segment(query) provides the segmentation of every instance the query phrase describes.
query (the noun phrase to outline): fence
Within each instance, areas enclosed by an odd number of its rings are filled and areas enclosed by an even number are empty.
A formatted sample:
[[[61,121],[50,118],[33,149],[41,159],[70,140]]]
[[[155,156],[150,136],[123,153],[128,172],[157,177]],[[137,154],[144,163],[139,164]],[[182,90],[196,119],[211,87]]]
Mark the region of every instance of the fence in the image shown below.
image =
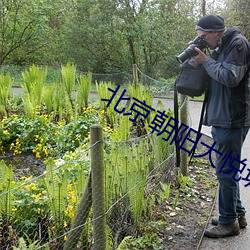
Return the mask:
[[[128,140],[118,141],[103,139],[102,131],[99,126],[93,126],[91,132],[91,147],[78,152],[79,158],[76,162],[69,159],[55,162],[50,158],[44,167],[44,173],[35,177],[23,178],[18,186],[14,185],[15,179],[14,171],[11,166],[7,167],[3,161],[0,167],[1,190],[0,199],[0,208],[2,212],[0,216],[0,243],[1,249],[95,249],[99,250],[106,249],[117,249],[131,236],[136,236],[138,226],[142,221],[154,216],[153,205],[156,200],[165,198],[167,186],[162,190],[162,183],[170,183],[174,167],[174,150],[173,145],[169,145],[160,138],[151,134]],[[182,109],[187,99],[183,99],[181,109]]]
[[[173,147],[166,147],[169,157],[156,165],[157,159],[153,156],[158,149],[156,139],[150,135],[125,141],[110,143],[102,139],[102,128],[98,125],[92,125],[91,130],[91,147],[80,153],[83,157],[80,162],[62,162],[56,163],[49,161],[46,165],[46,170],[42,175],[23,180],[19,187],[11,188],[14,178],[12,169],[1,163],[2,180],[1,189],[6,190],[0,194],[1,211],[5,211],[1,216],[1,249],[15,249],[15,245],[22,249],[53,249],[118,249],[119,245],[126,236],[136,235],[136,229],[140,222],[153,214],[152,202],[154,202],[155,196],[154,192],[159,189],[160,183],[169,180],[174,165],[173,154]],[[91,150],[91,169],[85,166],[84,157],[89,156]],[[105,147],[105,165],[103,154],[103,147]],[[73,165],[75,170],[71,169]]]

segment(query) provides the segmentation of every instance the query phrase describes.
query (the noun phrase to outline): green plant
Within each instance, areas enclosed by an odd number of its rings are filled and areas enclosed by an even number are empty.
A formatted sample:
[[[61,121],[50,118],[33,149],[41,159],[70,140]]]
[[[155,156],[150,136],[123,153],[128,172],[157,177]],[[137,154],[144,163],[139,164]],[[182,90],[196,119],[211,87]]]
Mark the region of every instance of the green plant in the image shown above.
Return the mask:
[[[136,238],[135,238],[131,236],[125,237],[118,247],[117,250],[125,250],[129,249],[131,250],[144,249],[163,250],[163,243],[162,241],[156,233],[145,233],[142,237]]]
[[[179,190],[175,190],[175,195],[172,206],[173,209],[176,209],[179,203],[179,194],[180,194]]]
[[[117,224],[121,223],[120,227],[124,226],[125,221],[133,220],[133,227],[137,227],[140,223],[142,221],[144,212],[150,212],[146,206],[149,202],[144,200],[146,180],[148,173],[148,169],[149,163],[153,156],[149,151],[147,138],[140,138],[140,140],[133,140],[128,144],[126,142],[111,142],[106,154],[105,181],[106,205],[108,210],[116,201],[122,198],[122,203],[119,202],[111,211],[109,218],[111,221],[113,217],[123,218]],[[113,233],[119,235],[119,231]],[[116,241],[118,236],[113,239]],[[117,241],[113,244],[116,245]]]
[[[178,181],[181,189],[185,189],[187,187],[191,187],[193,184],[189,176],[185,176],[179,172],[177,176]]]
[[[51,113],[53,110],[54,96],[55,92],[56,84],[52,84],[54,85],[46,86],[46,89],[45,87],[44,92],[43,101],[46,108],[46,114],[51,114]]]
[[[18,240],[18,246],[13,246],[13,250],[33,250],[37,249],[41,246],[39,241],[37,240],[33,242],[32,241],[27,234],[26,236],[25,234],[25,238],[27,239],[27,243],[23,237],[20,237]],[[49,250],[49,246],[47,245],[42,247],[43,250]]]
[[[46,172],[47,170],[46,178],[44,178],[44,183],[48,196],[50,209],[53,216],[56,220],[58,225],[61,225],[63,220],[62,221],[64,211],[66,210],[67,192],[68,184],[67,186],[68,180],[68,176],[64,173],[60,171],[56,171],[56,166],[53,160],[49,159],[46,165]]]
[[[100,108],[102,110],[106,111],[107,119],[108,124],[112,127],[110,128],[114,128],[117,123],[115,123],[121,119],[116,117],[121,116],[121,114],[116,112],[116,110],[121,110],[124,108],[120,106],[122,105],[121,101],[118,105],[119,95],[120,94],[116,94],[114,97],[111,91],[109,89],[114,90],[112,91],[119,90],[119,87],[116,86],[110,82],[101,82],[99,83],[100,84],[96,83],[96,86],[98,97]],[[114,99],[109,103],[107,102],[109,99],[110,101],[112,97]],[[102,101],[102,99],[108,100],[107,101]],[[116,105],[116,109],[115,111],[115,107]]]
[[[0,213],[5,216],[6,223],[7,222],[9,222],[11,217],[12,212],[13,200],[14,199],[13,194],[11,191],[14,185],[14,180],[12,167],[11,165],[7,166],[6,165],[2,159],[0,162]]]
[[[83,108],[88,106],[89,96],[91,88],[92,76],[92,75],[89,71],[87,75],[83,75],[81,74],[78,79],[79,85],[78,83],[77,90],[77,95],[76,100],[78,111],[78,112],[82,110]]]
[[[166,128],[166,132],[162,133],[160,133],[165,127],[168,120],[172,117],[173,117],[173,113],[170,109],[166,112],[165,113],[165,108],[161,101],[160,100],[157,104],[156,111],[152,111],[152,115],[154,115],[155,119],[156,120],[152,120],[150,126],[152,127],[146,126],[147,133],[152,133],[152,135],[150,138],[152,146],[154,151],[155,157],[156,162],[160,163],[167,159],[169,156],[174,150],[174,145],[170,143],[172,139],[172,134],[170,137],[171,131],[171,126],[170,128]],[[161,112],[161,116],[157,111]]]
[[[34,118],[37,114],[37,111],[39,114],[43,95],[43,89],[46,81],[47,69],[47,68],[44,69],[40,67],[33,65],[29,68],[30,69],[22,72],[23,79],[24,81],[21,85],[21,86],[24,91],[23,104],[24,102],[24,110],[26,114],[30,117]]]
[[[160,197],[162,197],[161,201],[162,200],[164,200],[164,199],[168,200],[170,195],[171,189],[171,183],[164,183],[160,182],[161,189],[159,193],[160,193]]]
[[[36,180],[31,176],[29,177],[22,177],[20,181],[17,183],[18,187],[12,191],[15,197],[13,204],[13,214],[12,216],[14,221],[13,226],[18,232],[22,227],[22,231],[18,233],[21,236],[31,240],[36,240],[38,235],[40,235],[40,240],[45,234],[46,236],[46,231],[39,231],[38,225],[43,228],[42,221],[49,221],[49,213],[48,200],[47,193],[41,179],[40,178]],[[28,234],[28,238],[26,237]]]
[[[132,98],[136,98],[139,102],[141,102],[150,107],[152,107],[153,96],[149,88],[146,87],[141,84],[135,84],[137,85],[129,84],[128,86],[128,90],[130,99],[128,107],[129,110],[132,106],[134,101],[133,102]],[[151,122],[152,118],[152,113],[150,109],[148,108],[145,109],[147,110],[140,109],[140,112],[144,115],[142,116],[147,117],[142,121],[146,124],[148,124]],[[138,133],[141,134],[142,134],[143,126],[139,118],[134,123],[134,127],[135,125],[140,132]],[[131,119],[134,120],[134,119],[137,114],[137,112],[132,112]]]
[[[102,100],[102,99],[106,99],[109,100],[112,95],[111,94],[109,88],[112,89],[116,89],[116,86],[110,82],[105,82],[101,81],[103,82],[96,82],[96,88],[98,97],[99,105],[100,109],[105,111],[107,110],[106,105],[107,107],[107,102],[103,101]]]
[[[7,75],[0,75],[0,115],[7,116],[7,115],[9,108],[9,101],[8,99],[10,95],[11,91],[12,84],[12,80],[9,73],[5,74]]]
[[[68,97],[71,102],[72,102],[72,92],[74,88],[76,79],[76,65],[75,65],[71,63],[67,63],[66,66],[61,65],[61,73],[62,85],[65,90]]]

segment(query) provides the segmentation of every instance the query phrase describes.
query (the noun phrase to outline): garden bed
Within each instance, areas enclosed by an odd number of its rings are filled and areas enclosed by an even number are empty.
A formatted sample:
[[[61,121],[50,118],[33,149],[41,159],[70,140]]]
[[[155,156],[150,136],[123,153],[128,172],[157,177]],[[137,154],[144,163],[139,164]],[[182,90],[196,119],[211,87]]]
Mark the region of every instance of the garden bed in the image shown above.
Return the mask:
[[[90,140],[89,131],[92,124],[102,124],[103,128],[105,150],[105,200],[107,212],[107,249],[150,249],[154,250],[169,249],[194,249],[198,246],[215,197],[217,184],[214,172],[207,159],[200,158],[188,167],[188,176],[182,176],[175,166],[173,157],[174,145],[165,141],[156,131],[163,124],[152,123],[159,112],[166,117],[173,117],[172,111],[165,112],[165,107],[159,102],[155,110],[144,116],[146,126],[137,118],[137,113],[130,102],[125,104],[126,108],[135,111],[130,116],[121,114],[124,109],[122,102],[118,108],[119,96],[116,96],[107,108],[107,103],[101,100],[110,100],[111,89],[119,89],[110,83],[97,84],[97,99],[94,106],[88,105],[91,77],[80,76],[80,84],[77,88],[78,98],[73,97],[72,92],[75,76],[75,68],[71,65],[67,65],[67,70],[62,70],[63,82],[50,87],[41,82],[41,89],[28,80],[31,72],[36,72],[38,80],[44,79],[44,72],[37,68],[32,67],[29,72],[25,72],[26,86],[24,90],[33,89],[29,93],[24,91],[24,98],[15,97],[5,104],[2,110],[0,150],[7,165],[12,164],[13,169],[2,162],[1,177],[3,182],[0,199],[1,216],[0,221],[1,246],[7,247],[20,246],[24,244],[28,247],[48,247],[52,249],[60,249],[68,239],[73,220],[78,212],[78,205],[89,178],[91,164],[89,144]],[[91,249],[93,245],[93,230],[92,212],[89,215],[87,228],[80,238],[76,238],[77,249]],[[147,104],[152,105],[152,95],[140,85],[134,86],[128,85],[129,96],[139,100],[147,100]],[[6,76],[6,85],[10,86],[10,78]],[[149,128],[149,124],[156,129],[154,133]],[[211,145],[211,139],[207,138],[207,144]]]

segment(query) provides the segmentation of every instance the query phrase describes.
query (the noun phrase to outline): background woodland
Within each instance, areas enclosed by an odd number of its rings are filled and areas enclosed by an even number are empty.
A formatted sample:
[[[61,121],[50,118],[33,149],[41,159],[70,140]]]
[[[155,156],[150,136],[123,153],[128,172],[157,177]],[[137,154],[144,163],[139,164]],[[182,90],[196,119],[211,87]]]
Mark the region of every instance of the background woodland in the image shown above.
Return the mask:
[[[40,65],[57,66],[70,62],[76,64],[78,69],[83,72],[91,72],[105,74],[125,71],[131,68],[134,63],[146,74],[156,79],[163,78],[167,79],[176,76],[179,66],[175,57],[187,47],[188,42],[194,39],[195,35],[194,27],[199,17],[208,14],[218,14],[223,16],[227,26],[238,25],[246,36],[250,39],[249,17],[249,0],[226,0],[222,1],[206,0],[94,0],[5,0],[0,2],[0,66],[7,65],[28,66],[34,64]]]

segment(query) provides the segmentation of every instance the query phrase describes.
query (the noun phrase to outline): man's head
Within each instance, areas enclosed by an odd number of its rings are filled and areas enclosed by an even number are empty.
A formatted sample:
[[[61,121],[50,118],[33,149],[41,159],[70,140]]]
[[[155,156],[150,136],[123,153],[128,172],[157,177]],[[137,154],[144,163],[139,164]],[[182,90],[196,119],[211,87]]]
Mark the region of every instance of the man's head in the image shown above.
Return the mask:
[[[213,49],[217,47],[220,40],[224,33],[225,29],[224,19],[222,17],[215,15],[208,15],[201,18],[200,18],[195,28],[196,32],[199,37],[203,38],[205,42],[207,42],[209,48]]]

